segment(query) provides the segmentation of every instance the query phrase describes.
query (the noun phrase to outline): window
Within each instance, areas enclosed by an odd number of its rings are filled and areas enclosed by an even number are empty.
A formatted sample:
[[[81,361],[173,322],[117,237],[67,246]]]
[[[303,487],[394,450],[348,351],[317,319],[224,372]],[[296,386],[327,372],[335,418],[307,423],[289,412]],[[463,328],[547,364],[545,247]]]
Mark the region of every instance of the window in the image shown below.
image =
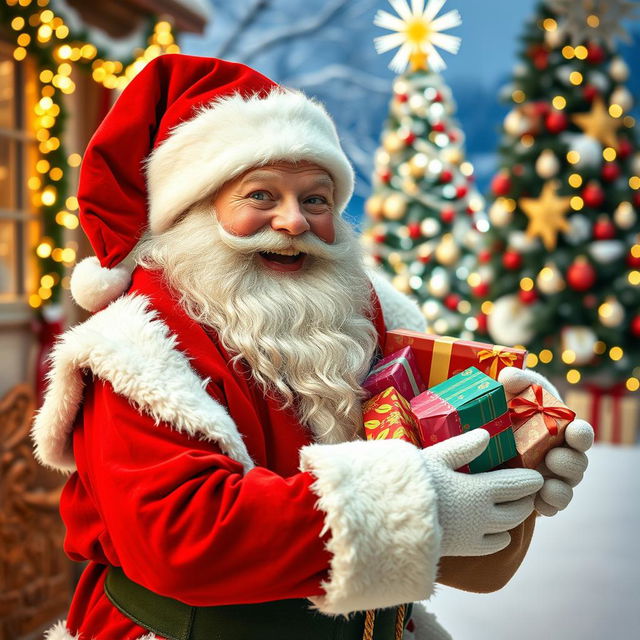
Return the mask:
[[[31,249],[36,245],[40,232],[37,209],[32,202],[32,195],[27,186],[28,179],[33,173],[38,151],[33,129],[33,107],[36,99],[37,83],[35,67],[29,59],[19,62],[13,59],[11,46],[0,41],[0,316],[10,303],[24,303],[27,299],[27,294],[34,289],[34,279],[37,274],[37,265]]]

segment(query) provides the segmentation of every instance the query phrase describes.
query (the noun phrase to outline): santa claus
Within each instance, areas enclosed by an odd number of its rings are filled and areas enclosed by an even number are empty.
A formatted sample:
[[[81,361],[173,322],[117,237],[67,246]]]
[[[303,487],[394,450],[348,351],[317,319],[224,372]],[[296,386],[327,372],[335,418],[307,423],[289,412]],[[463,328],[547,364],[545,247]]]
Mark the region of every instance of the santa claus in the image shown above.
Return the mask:
[[[551,515],[567,505],[585,467],[593,430],[579,419],[567,428],[567,446],[550,452],[544,474],[519,468],[472,475],[454,471],[484,451],[489,435],[480,429],[421,451],[405,441],[363,441],[360,386],[388,329],[425,327],[417,307],[380,278],[365,272],[356,236],[341,215],[352,193],[353,173],[329,116],[321,105],[298,92],[285,90],[246,66],[211,59],[168,54],[152,61],[127,87],[91,141],[84,158],[79,190],[82,224],[98,256],[77,265],[71,289],[78,303],[96,313],[64,336],[55,350],[46,400],[33,425],[36,454],[45,465],[71,473],[60,500],[66,528],[65,552],[74,560],[87,562],[66,618],[46,633],[47,640],[258,640],[449,638],[418,601],[427,600],[437,582],[475,591],[497,590],[512,576],[527,551],[536,513]],[[535,373],[506,369],[501,379],[509,393],[518,393],[533,381],[550,386]]]

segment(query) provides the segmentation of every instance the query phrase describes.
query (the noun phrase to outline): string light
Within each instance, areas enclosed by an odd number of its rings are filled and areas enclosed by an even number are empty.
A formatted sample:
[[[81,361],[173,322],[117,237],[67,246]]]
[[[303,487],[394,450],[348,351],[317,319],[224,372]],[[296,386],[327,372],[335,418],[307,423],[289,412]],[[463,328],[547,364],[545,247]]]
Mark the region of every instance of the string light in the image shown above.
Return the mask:
[[[575,188],[579,188],[582,184],[583,183],[583,179],[581,175],[576,173],[572,173],[568,178],[568,182],[571,186]]]
[[[542,349],[539,354],[539,358],[542,363],[546,364],[550,363],[553,359],[553,352],[548,349]]]
[[[580,372],[576,369],[571,369],[567,372],[566,376],[567,380],[570,384],[575,384],[579,382],[581,378],[581,376]]]
[[[640,381],[639,379],[634,377],[629,377],[626,382],[626,386],[627,390],[633,392],[637,391],[640,387]]]
[[[609,351],[609,355],[610,359],[614,361],[618,361],[623,357],[624,353],[623,349],[622,348],[618,346],[613,346]]]
[[[527,353],[526,365],[528,368],[532,368],[536,367],[539,362],[539,360],[537,356],[533,353]]]
[[[602,155],[605,161],[611,162],[615,160],[617,155],[617,153],[615,149],[611,147],[607,147],[603,149]]]

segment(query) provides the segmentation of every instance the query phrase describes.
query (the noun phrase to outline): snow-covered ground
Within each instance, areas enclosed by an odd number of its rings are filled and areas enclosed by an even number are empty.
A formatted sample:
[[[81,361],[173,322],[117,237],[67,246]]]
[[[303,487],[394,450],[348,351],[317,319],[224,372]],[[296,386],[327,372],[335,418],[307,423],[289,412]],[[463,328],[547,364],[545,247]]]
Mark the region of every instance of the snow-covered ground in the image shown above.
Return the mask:
[[[493,594],[471,594],[441,586],[429,607],[456,640],[627,640],[640,637],[640,447],[617,447],[597,444],[589,454],[590,466],[568,509],[552,518],[539,518],[530,550],[519,571],[505,588]]]

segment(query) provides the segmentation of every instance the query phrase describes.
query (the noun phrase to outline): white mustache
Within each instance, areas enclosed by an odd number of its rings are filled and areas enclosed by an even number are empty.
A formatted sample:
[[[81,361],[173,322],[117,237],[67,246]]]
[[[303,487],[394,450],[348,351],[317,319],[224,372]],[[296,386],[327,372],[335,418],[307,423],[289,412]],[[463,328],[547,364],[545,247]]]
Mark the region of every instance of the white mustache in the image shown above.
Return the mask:
[[[298,252],[330,260],[335,259],[337,246],[333,244],[327,244],[312,232],[308,231],[296,237],[291,237],[269,228],[265,228],[250,236],[237,236],[226,231],[222,226],[218,224],[218,231],[222,242],[232,249],[243,254],[249,254],[265,252],[294,254]]]

